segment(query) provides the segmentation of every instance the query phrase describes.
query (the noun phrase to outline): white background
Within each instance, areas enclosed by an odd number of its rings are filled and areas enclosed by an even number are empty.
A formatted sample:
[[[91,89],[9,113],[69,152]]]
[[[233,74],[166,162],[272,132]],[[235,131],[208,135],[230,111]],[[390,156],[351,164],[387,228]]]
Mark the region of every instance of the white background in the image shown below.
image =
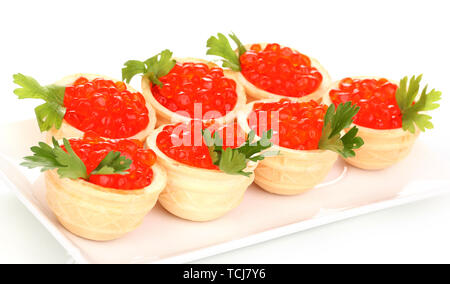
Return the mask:
[[[79,72],[96,73],[120,78],[122,64],[129,59],[145,59],[166,48],[171,49],[177,57],[204,57],[207,37],[218,32],[235,32],[244,43],[261,42],[277,42],[297,49],[320,60],[335,80],[350,75],[373,75],[399,79],[403,76],[423,73],[426,82],[443,92],[442,106],[433,116],[436,129],[425,134],[433,143],[446,143],[450,137],[448,114],[450,110],[448,65],[450,65],[449,20],[450,7],[447,1],[239,1],[95,1],[3,1],[0,10],[1,43],[0,48],[0,122],[8,122],[31,117],[37,102],[17,101],[13,94],[12,74],[19,72],[33,76],[44,84],[49,84],[66,75]],[[201,263],[266,263],[323,263],[450,262],[450,205],[450,195],[413,204],[345,221],[199,261]],[[0,263],[60,263],[68,260],[65,252],[4,185],[0,183]]]

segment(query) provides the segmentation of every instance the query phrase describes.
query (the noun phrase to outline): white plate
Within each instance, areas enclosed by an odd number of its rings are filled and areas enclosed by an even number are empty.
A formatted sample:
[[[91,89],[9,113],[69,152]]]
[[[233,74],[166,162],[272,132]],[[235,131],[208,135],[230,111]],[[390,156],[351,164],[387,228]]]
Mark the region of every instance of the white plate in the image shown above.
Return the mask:
[[[0,140],[0,176],[14,191],[18,197],[78,263],[177,263],[191,261],[276,238],[293,233],[356,216],[450,192],[450,164],[436,149],[432,149],[419,139],[409,157],[395,166],[383,171],[363,171],[345,165],[343,161],[338,162],[323,185],[302,195],[290,197],[273,195],[265,192],[253,184],[248,190],[241,205],[221,219],[212,222],[198,223],[182,220],[171,215],[158,205],[152,210],[138,229],[118,240],[107,242],[94,242],[76,237],[61,226],[47,206],[42,175],[36,170],[29,170],[18,166],[22,157],[30,154],[29,148],[42,138],[33,119],[2,126],[1,131],[4,138]]]

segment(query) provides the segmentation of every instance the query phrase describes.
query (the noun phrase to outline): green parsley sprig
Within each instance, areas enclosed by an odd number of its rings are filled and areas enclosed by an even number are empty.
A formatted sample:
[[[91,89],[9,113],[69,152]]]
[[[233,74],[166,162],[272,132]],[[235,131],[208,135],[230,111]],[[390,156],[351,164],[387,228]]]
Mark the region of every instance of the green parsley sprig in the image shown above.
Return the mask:
[[[409,131],[414,134],[416,131],[416,127],[423,131],[434,128],[434,124],[430,121],[432,117],[420,112],[433,110],[441,106],[435,102],[440,101],[442,93],[433,89],[429,92],[427,92],[428,85],[425,86],[422,91],[418,102],[416,99],[419,93],[421,78],[422,80],[422,75],[416,76],[412,76],[408,83],[408,77],[405,76],[400,82],[399,87],[396,92],[396,100],[402,113],[402,130]]]
[[[207,44],[207,55],[215,55],[223,58],[222,61],[222,65],[223,67],[232,69],[234,71],[240,71],[241,69],[240,61],[239,57],[246,52],[247,51],[245,47],[234,33],[229,34],[229,37],[236,43],[238,50],[239,56],[236,53],[232,48],[229,41],[226,36],[221,33],[217,33],[217,37],[212,36],[208,39]]]
[[[110,151],[107,155],[91,173],[91,175],[113,175],[115,174],[124,175],[128,174],[127,170],[129,170],[132,163],[132,160],[122,156],[121,152],[115,151]]]
[[[24,158],[24,162],[20,165],[30,168],[41,168],[41,172],[56,169],[58,174],[61,178],[78,179],[80,178],[88,180],[91,175],[111,175],[116,174],[123,175],[128,174],[127,170],[131,168],[132,160],[128,159],[119,152],[110,151],[107,155],[89,175],[87,172],[86,166],[73,150],[68,140],[64,138],[63,142],[66,152],[62,149],[57,140],[53,137],[52,139],[53,147],[41,141],[37,146],[31,147],[31,151],[34,153],[33,156],[28,156]]]
[[[20,74],[13,75],[14,83],[22,87],[14,90],[14,94],[16,94],[19,99],[40,99],[46,102],[35,108],[35,113],[38,123],[41,132],[47,131],[54,127],[58,130],[61,126],[65,115],[66,109],[64,106],[64,101],[65,87],[63,86],[50,85],[46,86],[41,86],[34,78]]]
[[[342,136],[341,132],[352,124],[354,116],[357,114],[360,108],[356,106],[352,106],[352,102],[346,102],[348,103],[338,105],[336,109],[333,103],[330,105],[324,118],[324,125],[322,131],[321,139],[319,141],[319,149],[326,150],[330,150],[338,153],[345,158],[354,157],[355,155],[354,149],[358,149],[365,144],[361,137],[357,137],[358,128],[355,126],[349,130],[346,134]]]
[[[272,130],[263,133],[262,138],[254,143],[256,135],[254,131],[250,132],[244,144],[237,148],[232,148],[228,147],[224,149],[223,145],[223,141],[219,134],[216,131],[211,137],[211,132],[207,129],[202,131],[205,143],[208,146],[210,155],[214,165],[218,165],[220,170],[228,174],[235,175],[243,175],[248,177],[253,173],[246,172],[244,171],[249,161],[257,162],[262,160],[266,157],[278,155],[278,152],[270,151],[262,152],[270,148],[274,145],[270,140],[273,134]]]
[[[125,82],[130,83],[131,79],[136,75],[141,74],[149,79],[152,83],[160,86],[161,87],[163,86],[162,82],[158,79],[168,74],[172,69],[175,66],[176,62],[172,57],[173,53],[167,49],[160,53],[142,62],[137,60],[130,60],[125,63],[125,66],[122,70],[122,78]]]

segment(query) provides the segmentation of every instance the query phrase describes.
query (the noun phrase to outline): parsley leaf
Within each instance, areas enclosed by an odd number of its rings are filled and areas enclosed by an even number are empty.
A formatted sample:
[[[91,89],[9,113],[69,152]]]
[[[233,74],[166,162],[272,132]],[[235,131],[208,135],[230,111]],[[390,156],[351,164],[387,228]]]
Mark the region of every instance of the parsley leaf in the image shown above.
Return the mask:
[[[92,171],[91,175],[107,175],[116,174],[125,175],[129,173],[125,171],[129,169],[132,163],[132,160],[128,159],[124,156],[121,156],[121,152],[117,152],[111,151],[107,155],[100,163],[97,168]]]
[[[246,51],[247,51],[245,47],[239,39],[234,33],[230,33],[232,34],[229,34],[229,37],[235,42],[238,47],[239,56],[243,55]]]
[[[142,74],[149,79],[152,83],[160,86],[161,87],[163,86],[162,82],[158,79],[168,74],[172,69],[175,66],[176,62],[172,57],[173,53],[167,49],[160,53],[150,58],[143,62],[136,60],[132,60],[128,61],[124,64],[125,66],[122,70],[122,78],[125,82],[129,83],[134,76],[138,74]]]
[[[64,138],[63,142],[67,152],[62,149],[55,138],[53,137],[52,141],[53,143],[53,148],[50,146],[42,142],[39,143],[39,146],[32,147],[31,151],[35,154],[24,158],[25,162],[20,165],[30,168],[34,168],[41,167],[41,172],[53,169],[58,169],[58,173],[61,178],[68,178],[75,179],[82,178],[87,179],[88,177],[84,163],[81,160],[73,151],[68,140]]]
[[[246,156],[238,151],[236,151],[231,148],[227,148],[224,150],[222,150],[222,153],[221,158],[219,162],[219,169],[226,173],[236,175],[236,174],[241,175],[243,175],[248,177],[252,174],[251,173],[242,171],[247,167],[247,161]]]
[[[147,67],[145,63],[141,61],[135,60],[130,60],[124,63],[125,67],[122,68],[122,80],[126,82],[126,83],[130,83],[133,77],[139,74],[145,74],[147,71]]]
[[[71,146],[68,140],[64,138],[63,141],[66,151],[61,148],[55,138],[53,136],[54,152],[56,157],[56,161],[62,165],[62,167],[58,167],[58,173],[60,177],[74,179],[82,178],[87,179],[88,177],[86,167],[80,158],[76,155]]]
[[[213,164],[218,165],[220,161],[220,157],[222,153],[223,140],[222,139],[218,134],[216,131],[211,137],[211,132],[207,129],[203,130],[202,129],[202,134],[206,145],[207,145]]]
[[[125,171],[129,169],[132,161],[121,155],[120,152],[109,152],[107,156],[102,160],[97,168],[88,176],[85,164],[76,154],[73,150],[68,140],[64,138],[63,143],[66,151],[63,150],[55,138],[52,138],[53,148],[45,143],[41,142],[37,146],[31,147],[31,151],[35,154],[24,158],[24,162],[20,165],[30,168],[39,168],[40,166],[42,172],[49,170],[56,169],[58,174],[62,178],[78,179],[80,178],[88,180],[90,176],[95,174],[99,175],[122,174],[128,174]]]
[[[232,48],[226,36],[221,33],[217,33],[217,38],[213,36],[208,39],[207,44],[208,49],[207,51],[207,55],[214,55],[222,57],[222,62],[223,62],[222,66],[232,69],[234,71],[241,71],[240,60],[236,52]],[[234,33],[229,35],[232,40],[237,44],[240,56],[247,51],[241,42]]]
[[[22,87],[14,90],[19,99],[40,99],[45,101],[45,103],[35,108],[35,113],[38,123],[41,132],[47,131],[54,127],[58,130],[61,126],[65,115],[66,110],[64,106],[64,99],[65,87],[53,85],[45,86],[41,86],[34,78],[20,74],[13,75],[14,83]]]
[[[260,140],[253,142],[256,135],[255,131],[251,131],[248,135],[246,142],[242,146],[238,148],[239,152],[243,153],[246,157],[248,159],[255,162],[263,159],[268,155],[263,153],[257,156],[257,154],[267,149],[272,148],[273,144],[270,140],[273,135],[273,130],[268,130],[270,131],[264,132]],[[277,153],[274,155],[278,155],[278,151]]]
[[[431,116],[425,114],[421,114],[420,112],[434,110],[440,106],[436,102],[441,99],[441,92],[434,89],[427,93],[427,85],[422,91],[418,102],[416,99],[419,92],[422,75],[417,76],[419,77],[414,76],[410,79],[408,85],[408,78],[404,77],[401,81],[396,93],[396,99],[402,113],[402,127],[405,131],[409,131],[414,134],[417,126],[422,131],[434,128],[434,126],[431,122]]]
[[[214,164],[218,166],[220,170],[228,174],[235,175],[243,175],[248,177],[252,174],[244,171],[249,161],[254,161],[254,162],[262,160],[266,157],[279,155],[279,151],[268,151],[261,153],[263,151],[272,147],[273,145],[270,141],[273,131],[264,132],[261,139],[257,142],[253,142],[256,136],[255,132],[251,131],[248,135],[246,142],[239,148],[234,148],[227,147],[225,150],[223,146],[223,141],[219,134],[215,132],[212,137],[210,130],[203,130],[203,135],[205,143],[208,146],[210,155]]]
[[[354,149],[357,149],[363,146],[364,142],[362,138],[356,136],[358,132],[358,128],[354,125],[341,139],[341,140],[343,144],[343,148],[339,153],[344,157],[354,157],[355,155]]]
[[[56,156],[52,148],[48,145],[42,142],[39,142],[39,146],[33,146],[31,150],[35,155],[27,157],[24,158],[25,162],[20,165],[30,168],[41,167],[42,172],[53,169],[57,168],[62,165],[56,160]]]
[[[324,118],[324,124],[320,141],[319,142],[319,149],[337,152],[345,158],[354,157],[356,152],[352,151],[361,147],[365,143],[360,137],[356,137],[358,130],[359,129],[355,126],[343,136],[341,136],[341,132],[352,124],[353,118],[358,112],[360,108],[356,106],[352,106],[352,102],[346,102],[348,103],[338,105],[337,110],[333,104],[330,105]]]

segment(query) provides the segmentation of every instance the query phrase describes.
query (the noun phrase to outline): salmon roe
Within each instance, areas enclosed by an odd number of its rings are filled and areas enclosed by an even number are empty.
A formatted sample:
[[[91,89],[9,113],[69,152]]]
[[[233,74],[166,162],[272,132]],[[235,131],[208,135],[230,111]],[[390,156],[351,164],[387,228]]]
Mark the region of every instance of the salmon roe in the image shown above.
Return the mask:
[[[102,137],[115,139],[132,137],[145,129],[149,123],[149,114],[144,97],[139,93],[131,93],[123,82],[116,82],[99,78],[90,81],[84,77],[80,77],[71,85],[65,88],[64,105],[66,108],[65,120],[74,127],[84,132],[93,131]]]
[[[332,101],[336,105],[350,101],[359,106],[360,110],[356,116],[354,122],[358,125],[374,129],[394,129],[402,127],[402,116],[401,111],[397,103],[395,95],[398,87],[396,84],[390,82],[386,79],[361,79],[344,78],[340,82],[337,88],[330,91],[329,95]]]
[[[143,189],[151,184],[153,177],[153,172],[151,167],[156,163],[156,155],[152,150],[144,149],[143,143],[138,140],[132,139],[110,140],[99,138],[94,135],[89,136],[89,134],[82,139],[73,139],[69,140],[71,146],[78,157],[82,160],[86,167],[88,176],[97,167],[110,151],[119,151],[124,156],[133,161],[127,175],[91,175],[87,181],[103,187],[126,190]]]
[[[162,131],[158,134],[156,143],[158,148],[167,156],[181,163],[194,167],[205,169],[218,170],[218,166],[213,164],[208,148],[202,135],[202,129],[208,129],[212,133],[217,132],[223,140],[223,147],[226,148],[228,147],[235,148],[241,145],[245,142],[245,135],[236,122],[225,126],[210,126],[206,125],[200,121],[196,120],[189,123],[180,123],[173,125],[168,125],[164,127]]]
[[[223,70],[215,67],[211,68],[207,65],[202,63],[185,62],[187,63],[177,63],[169,73],[159,79],[163,84],[162,88],[157,85],[152,85],[152,92],[156,100],[166,108],[173,112],[177,112],[181,115],[197,119],[203,119],[204,113],[209,112],[208,119],[212,119],[222,117],[235,108],[237,101],[236,84],[234,80],[225,77]],[[194,112],[194,104],[201,104],[202,109],[202,113]]]
[[[294,102],[287,99],[283,99],[278,102],[270,103],[256,103],[253,108],[253,112],[249,116],[248,121],[250,128],[256,132],[260,137],[263,131],[274,130],[272,141],[280,146],[291,149],[298,150],[314,150],[318,149],[319,140],[320,140],[324,123],[324,117],[327,110],[327,106],[314,101],[306,102]]]
[[[264,49],[258,44],[252,45],[250,49],[240,57],[241,68],[241,72],[247,80],[259,88],[274,94],[291,97],[302,97],[310,94],[318,89],[323,79],[322,75],[316,68],[311,66],[311,60],[306,56],[298,52],[287,47],[281,48],[279,44],[268,44]]]

